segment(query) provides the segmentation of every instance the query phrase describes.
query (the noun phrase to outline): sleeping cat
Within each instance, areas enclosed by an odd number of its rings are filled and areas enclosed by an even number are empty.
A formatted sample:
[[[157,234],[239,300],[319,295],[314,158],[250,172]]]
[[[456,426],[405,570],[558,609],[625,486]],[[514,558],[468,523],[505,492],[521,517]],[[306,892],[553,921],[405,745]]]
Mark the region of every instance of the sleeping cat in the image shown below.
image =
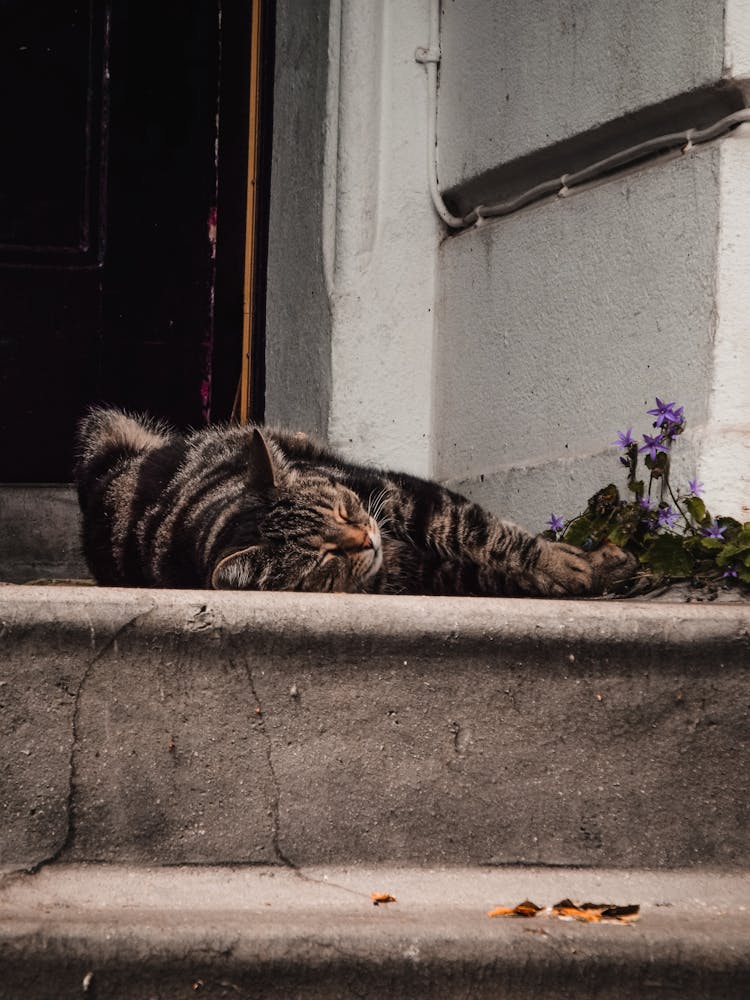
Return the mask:
[[[144,417],[132,417],[117,409],[93,409],[79,426],[76,477],[83,520],[83,547],[88,564],[98,584],[123,586],[498,596],[503,595],[561,596],[600,593],[633,575],[633,558],[609,544],[592,553],[534,536],[437,484],[408,475],[354,465],[304,435],[251,426],[210,427],[185,437]]]

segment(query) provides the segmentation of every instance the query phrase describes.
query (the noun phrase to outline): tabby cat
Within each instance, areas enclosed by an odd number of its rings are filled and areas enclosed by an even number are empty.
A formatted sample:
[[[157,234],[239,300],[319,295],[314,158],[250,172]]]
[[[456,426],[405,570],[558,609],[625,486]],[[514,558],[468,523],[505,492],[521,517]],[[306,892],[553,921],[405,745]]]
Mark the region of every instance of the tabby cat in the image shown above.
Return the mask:
[[[91,571],[100,585],[461,595],[525,595],[558,596],[596,593],[624,581],[633,571],[633,559],[611,544],[591,553],[534,536],[435,483],[407,475],[351,464],[304,435],[250,426],[210,427],[184,437],[144,417],[133,417],[113,408],[93,409],[79,426],[76,478],[83,517],[83,548]]]

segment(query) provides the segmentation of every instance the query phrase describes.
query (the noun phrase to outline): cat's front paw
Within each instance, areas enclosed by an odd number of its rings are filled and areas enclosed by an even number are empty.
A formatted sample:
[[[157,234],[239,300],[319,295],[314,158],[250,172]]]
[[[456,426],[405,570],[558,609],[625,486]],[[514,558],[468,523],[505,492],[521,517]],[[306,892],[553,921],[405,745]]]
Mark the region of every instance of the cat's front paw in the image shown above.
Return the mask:
[[[541,548],[537,562],[534,582],[540,595],[554,597],[593,595],[615,590],[634,576],[637,564],[635,557],[607,541],[596,551],[589,553],[571,545],[539,539]]]
[[[609,541],[605,541],[599,548],[587,555],[593,571],[592,593],[599,594],[606,592],[616,592],[635,579],[638,568],[638,563],[635,557]]]

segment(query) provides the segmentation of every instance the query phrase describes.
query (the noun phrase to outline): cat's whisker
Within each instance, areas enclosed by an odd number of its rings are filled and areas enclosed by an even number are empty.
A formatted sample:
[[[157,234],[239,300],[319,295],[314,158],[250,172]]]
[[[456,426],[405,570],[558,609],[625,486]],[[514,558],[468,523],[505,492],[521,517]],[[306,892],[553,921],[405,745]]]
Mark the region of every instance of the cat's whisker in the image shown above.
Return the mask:
[[[375,516],[372,509],[376,508],[381,501],[386,491],[384,488],[375,493],[375,491],[371,491],[368,499],[367,512],[369,516]]]
[[[389,498],[390,492],[389,488],[385,487],[376,494],[373,500],[373,494],[370,495],[371,506],[368,504],[368,513],[378,522],[381,513]]]
[[[367,511],[368,515],[373,516],[373,512],[378,506],[381,500],[384,490],[381,490],[376,493],[372,490],[368,498]]]

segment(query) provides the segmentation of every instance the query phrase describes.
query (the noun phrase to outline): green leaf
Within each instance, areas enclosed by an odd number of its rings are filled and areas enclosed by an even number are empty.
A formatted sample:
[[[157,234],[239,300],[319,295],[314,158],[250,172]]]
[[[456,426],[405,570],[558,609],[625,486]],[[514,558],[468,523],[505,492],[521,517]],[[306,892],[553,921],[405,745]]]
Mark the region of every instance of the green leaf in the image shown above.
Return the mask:
[[[572,545],[581,546],[591,537],[595,534],[591,518],[584,515],[574,520],[567,528],[563,536],[563,540],[567,543]]]
[[[727,540],[735,541],[742,529],[742,525],[735,518],[718,516],[717,520],[720,526],[724,528],[726,533],[725,536]]]
[[[663,534],[654,540],[640,558],[642,563],[656,575],[677,578],[682,578],[690,576],[693,569],[694,561],[684,547],[682,538],[672,534]]]
[[[750,553],[745,545],[741,547],[733,543],[728,543],[716,557],[717,565],[724,567],[732,562],[743,563],[750,565]]]
[[[699,497],[690,497],[685,501],[685,505],[690,513],[691,517],[696,524],[703,524],[707,518],[707,513],[705,503]]]
[[[629,490],[633,491],[637,496],[642,496],[644,492],[644,483],[642,479],[637,481],[628,481],[627,485]]]
[[[683,537],[683,547],[695,558],[699,558],[706,553],[703,552],[703,537],[696,535],[687,535]]]
[[[632,528],[628,525],[619,524],[607,533],[607,539],[620,548],[624,548],[631,540],[633,533]]]
[[[715,559],[717,565],[723,568],[735,560],[740,550],[737,549],[736,545],[727,542],[720,551],[717,552]]]

